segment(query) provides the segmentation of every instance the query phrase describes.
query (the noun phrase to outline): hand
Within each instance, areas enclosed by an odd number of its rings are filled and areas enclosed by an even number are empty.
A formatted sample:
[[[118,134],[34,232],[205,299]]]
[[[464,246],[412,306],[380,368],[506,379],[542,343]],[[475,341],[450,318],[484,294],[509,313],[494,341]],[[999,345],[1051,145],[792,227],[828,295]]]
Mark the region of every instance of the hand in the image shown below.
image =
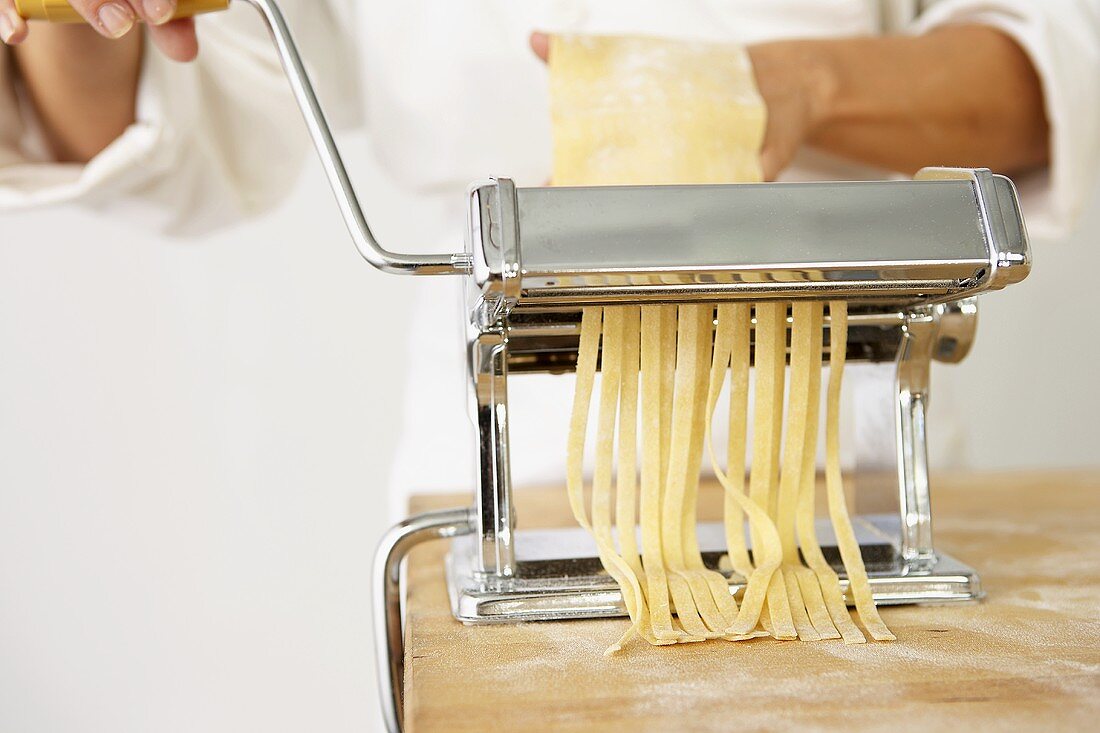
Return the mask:
[[[176,0],[68,0],[91,27],[75,24],[28,24],[16,14],[13,0],[0,0],[0,38],[14,47],[14,62],[53,157],[60,162],[86,163],[116,139],[135,121],[137,92],[142,66],[143,42],[147,34],[168,57],[180,61],[191,61],[198,52],[193,20],[167,20],[176,12]],[[148,27],[148,34],[130,32],[141,18]]]
[[[761,162],[765,180],[772,181],[789,165],[800,148],[810,141],[828,117],[836,87],[833,76],[819,55],[815,53],[813,42],[793,41],[779,41],[754,45],[748,48],[759,91],[764,101],[767,112],[766,132],[761,152]]]
[[[102,36],[112,39],[119,39],[127,35],[140,19],[146,23],[149,35],[158,48],[168,57],[177,61],[186,62],[194,59],[198,51],[194,22],[190,19],[170,20],[176,9],[176,0],[69,0],[72,7]],[[24,43],[29,34],[28,24],[15,11],[14,0],[0,0],[0,40],[9,45]],[[56,26],[43,26],[34,33],[71,33],[72,29],[67,29]],[[89,64],[96,60],[89,58]]]

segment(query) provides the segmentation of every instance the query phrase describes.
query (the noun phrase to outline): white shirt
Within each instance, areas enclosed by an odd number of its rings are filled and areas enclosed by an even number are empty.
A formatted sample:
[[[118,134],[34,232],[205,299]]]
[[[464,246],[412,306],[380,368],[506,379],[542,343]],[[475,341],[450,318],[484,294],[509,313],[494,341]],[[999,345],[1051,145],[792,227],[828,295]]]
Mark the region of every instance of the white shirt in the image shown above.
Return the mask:
[[[473,3],[283,0],[282,4],[320,88],[321,98],[344,126],[364,120],[383,172],[408,200],[417,220],[405,226],[363,202],[367,215],[393,231],[415,230],[417,239],[383,243],[401,251],[457,251],[462,247],[466,185],[491,175],[511,176],[521,185],[541,185],[551,169],[545,69],[526,46],[531,30],[643,34],[745,43],[782,38],[870,35],[892,30],[919,32],[950,22],[980,22],[1000,28],[1016,39],[1030,56],[1042,80],[1052,133],[1050,169],[1017,179],[1032,235],[1064,233],[1079,213],[1100,159],[1100,10],[1089,0],[941,0],[916,15],[917,2],[902,0],[693,0],[677,3],[565,0]],[[0,104],[0,211],[67,201],[82,201],[110,215],[128,217],[173,233],[197,234],[269,208],[289,187],[307,150],[306,137],[264,30],[249,8],[199,21],[203,50],[197,63],[179,66],[149,51],[139,91],[136,123],[86,167],[49,163],[28,105],[18,102],[6,56],[0,54],[0,94],[12,95],[12,102]],[[410,302],[415,302],[404,446],[395,460],[394,490],[456,489],[472,475],[472,435],[467,417],[459,323],[461,305],[455,281],[432,279],[409,283]],[[569,381],[529,377],[509,385],[513,404],[514,475],[517,484],[560,479]],[[882,178],[888,174],[808,152],[801,155],[784,179]]]

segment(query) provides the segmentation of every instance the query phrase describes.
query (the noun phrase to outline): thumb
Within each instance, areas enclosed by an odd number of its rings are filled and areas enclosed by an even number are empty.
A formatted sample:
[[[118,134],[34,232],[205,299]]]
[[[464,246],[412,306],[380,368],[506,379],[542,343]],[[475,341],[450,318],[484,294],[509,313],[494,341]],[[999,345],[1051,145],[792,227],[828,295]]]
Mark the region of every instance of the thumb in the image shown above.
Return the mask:
[[[26,38],[28,30],[27,25],[21,16],[17,13],[11,0],[0,0],[0,42],[13,45],[21,42]]]
[[[537,31],[530,34],[529,43],[532,50],[543,62],[548,62],[549,54],[549,48],[550,40],[548,34]]]
[[[759,159],[764,181],[769,182],[775,181],[791,163],[797,151],[797,147],[784,141],[766,139],[759,155]]]

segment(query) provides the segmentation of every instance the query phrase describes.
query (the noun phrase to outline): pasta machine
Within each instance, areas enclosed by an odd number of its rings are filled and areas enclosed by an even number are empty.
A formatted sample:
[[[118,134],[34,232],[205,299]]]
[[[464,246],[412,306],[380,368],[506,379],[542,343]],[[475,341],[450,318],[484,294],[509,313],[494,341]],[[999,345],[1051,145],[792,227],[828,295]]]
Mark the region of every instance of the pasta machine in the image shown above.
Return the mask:
[[[454,537],[446,568],[453,616],[469,624],[615,616],[627,613],[617,585],[602,569],[593,540],[581,529],[525,530],[515,507],[510,473],[508,384],[512,376],[570,371],[576,365],[581,307],[590,305],[816,298],[849,300],[848,359],[859,376],[849,382],[860,404],[855,472],[857,503],[871,509],[854,520],[877,604],[973,600],[983,595],[975,570],[934,548],[926,444],[930,362],[959,362],[973,342],[977,318],[976,294],[1021,281],[1031,268],[1029,246],[1013,183],[989,171],[929,168],[910,181],[565,188],[520,188],[503,178],[471,188],[465,258],[468,374],[477,466],[472,508],[418,515],[395,527],[384,539],[376,562],[376,582],[381,589],[389,626],[377,641],[391,649],[387,664],[395,676],[401,668],[399,562],[410,546],[430,537]],[[698,527],[704,561],[715,570],[726,545],[721,523],[712,523]],[[844,578],[839,555],[824,522],[817,530],[825,552]],[[743,579],[728,575],[734,592]]]
[[[391,731],[400,728],[402,664],[400,567],[411,546],[432,538],[454,538],[446,571],[453,613],[460,621],[476,624],[626,615],[619,588],[601,568],[593,543],[581,529],[526,530],[516,511],[510,473],[508,388],[510,376],[569,372],[576,364],[581,309],[584,305],[818,299],[844,299],[851,304],[847,359],[869,376],[852,380],[866,423],[857,426],[856,493],[868,508],[855,523],[878,604],[969,600],[982,596],[975,570],[935,549],[933,542],[926,444],[930,362],[958,363],[970,349],[977,321],[976,295],[1021,281],[1032,267],[1028,241],[1013,183],[987,170],[928,168],[909,181],[554,188],[520,188],[504,177],[471,187],[465,250],[448,255],[400,255],[384,250],[371,233],[287,26],[274,0],[242,0],[259,10],[270,30],[347,225],[362,256],[380,270],[398,274],[462,276],[466,281],[465,327],[476,462],[472,507],[412,516],[389,531],[379,547],[374,569],[376,638],[383,707]],[[61,0],[18,0],[24,16],[75,20]],[[698,528],[705,562],[715,569],[724,548],[724,534],[718,524]],[[224,8],[229,0],[182,0],[184,13]],[[831,535],[818,531],[828,556]],[[730,576],[731,592],[742,579]]]
[[[1030,271],[1031,255],[1015,189],[1010,180],[983,169],[927,168],[910,181],[551,188],[519,188],[506,178],[477,184],[470,190],[466,250],[450,261],[465,270],[468,373],[477,465],[472,508],[416,515],[392,529],[381,544],[374,571],[388,628],[377,632],[396,691],[402,658],[399,565],[410,546],[429,538],[454,537],[446,568],[453,616],[469,624],[603,617],[627,614],[617,584],[602,569],[593,541],[583,529],[525,530],[514,503],[509,444],[509,379],[527,374],[568,372],[576,366],[581,308],[586,305],[818,299],[846,299],[850,310],[847,348],[859,410],[854,478],[857,501],[856,531],[878,605],[973,600],[983,595],[975,570],[934,548],[926,445],[930,363],[960,361],[972,346],[977,320],[976,295],[1021,281]],[[726,545],[722,525],[703,523],[697,530],[705,564],[717,570]],[[843,567],[826,522],[817,533],[843,580]],[[743,579],[726,573],[735,592]]]
[[[847,360],[887,373],[853,380],[862,413],[870,414],[857,453],[857,495],[879,511],[861,518],[860,539],[878,604],[970,600],[982,595],[974,570],[935,550],[933,546],[926,444],[930,363],[960,361],[971,347],[977,320],[976,294],[1023,280],[1030,268],[1030,251],[1013,183],[986,170],[928,168],[911,181],[564,188],[518,188],[504,178],[471,189],[467,253],[471,258],[466,309],[470,398],[476,430],[477,473],[473,505],[448,532],[465,535],[454,542],[447,565],[453,615],[467,624],[625,615],[616,584],[600,568],[594,545],[582,530],[523,530],[516,515],[509,467],[508,376],[571,370],[576,364],[581,306],[743,300],[843,299],[851,303]],[[715,569],[726,542],[719,524],[698,529],[705,560]],[[883,475],[889,476],[891,502],[882,502]],[[888,441],[872,437],[886,431]]]

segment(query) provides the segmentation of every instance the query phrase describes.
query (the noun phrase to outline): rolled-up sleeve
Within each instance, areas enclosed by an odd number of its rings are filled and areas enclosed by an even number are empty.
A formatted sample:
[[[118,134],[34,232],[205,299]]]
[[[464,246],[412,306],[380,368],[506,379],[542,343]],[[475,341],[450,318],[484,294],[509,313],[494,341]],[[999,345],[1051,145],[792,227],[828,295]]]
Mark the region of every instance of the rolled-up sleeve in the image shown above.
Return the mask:
[[[913,30],[920,33],[949,23],[978,23],[997,28],[1014,39],[1029,56],[1042,82],[1047,116],[1050,126],[1050,165],[1045,169],[1016,178],[1031,233],[1041,237],[1058,237],[1070,231],[1091,194],[1100,164],[1100,5],[1092,0],[943,0],[930,5],[916,20]]]
[[[200,57],[192,64],[170,62],[147,43],[137,98],[135,122],[86,165],[51,162],[38,138],[33,112],[21,97],[10,64],[0,70],[0,89],[13,99],[6,117],[0,117],[0,212],[64,203],[80,203],[111,215],[121,215],[169,234],[198,234],[253,216],[275,205],[290,190],[310,143],[269,37],[254,10],[239,6],[222,15],[199,19]],[[346,8],[314,1],[282,3],[320,92],[337,125],[344,126],[358,122],[359,108],[354,56]]]

